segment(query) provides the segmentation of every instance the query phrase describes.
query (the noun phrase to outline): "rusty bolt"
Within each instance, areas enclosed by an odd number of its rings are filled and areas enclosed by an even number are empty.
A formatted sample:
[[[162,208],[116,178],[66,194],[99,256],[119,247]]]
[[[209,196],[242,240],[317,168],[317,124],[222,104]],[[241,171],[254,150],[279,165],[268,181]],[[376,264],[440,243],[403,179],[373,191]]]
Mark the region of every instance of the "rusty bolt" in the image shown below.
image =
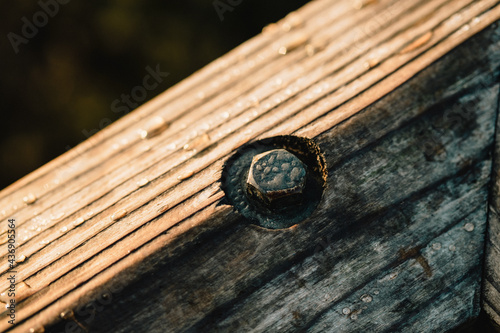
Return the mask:
[[[284,149],[275,149],[254,156],[250,167],[246,184],[247,193],[250,199],[258,202],[270,208],[285,208],[291,205],[300,204],[303,198],[303,194],[306,184],[307,172],[307,168],[298,157]]]

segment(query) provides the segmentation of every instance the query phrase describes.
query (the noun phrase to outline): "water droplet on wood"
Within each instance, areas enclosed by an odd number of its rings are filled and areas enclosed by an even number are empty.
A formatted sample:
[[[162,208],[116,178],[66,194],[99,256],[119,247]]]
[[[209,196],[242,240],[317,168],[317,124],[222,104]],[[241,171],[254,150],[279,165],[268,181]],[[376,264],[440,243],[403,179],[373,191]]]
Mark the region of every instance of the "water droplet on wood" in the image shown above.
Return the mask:
[[[163,117],[159,116],[156,116],[150,120],[146,125],[144,129],[141,130],[141,138],[145,139],[148,138],[148,139],[158,135],[169,127],[170,125]]]
[[[400,54],[403,54],[411,52],[419,48],[424,45],[430,41],[433,35],[433,31],[429,31],[416,39],[412,42],[410,43],[400,51]]]
[[[350,309],[346,307],[347,308],[343,308],[342,311],[342,312],[344,315],[348,315],[352,312],[351,311]]]
[[[144,178],[140,180],[135,184],[139,187],[142,187],[148,184],[149,182],[148,178]]]
[[[269,24],[262,29],[262,33],[265,34],[272,34],[278,31],[279,29],[278,25],[276,23],[273,23]]]
[[[281,26],[282,31],[283,31],[287,32],[291,30],[299,27],[303,25],[303,20],[301,16],[301,15],[296,12],[290,12],[284,19],[284,21]]]
[[[354,9],[356,9],[358,10],[363,8],[370,4],[373,4],[377,2],[377,0],[355,0],[353,4]]]
[[[65,226],[61,228],[60,231],[62,233],[64,233],[68,231],[68,228]]]
[[[84,223],[85,219],[81,217],[77,218],[73,223],[75,226],[82,225],[80,224]]]
[[[72,319],[74,318],[74,312],[71,310],[66,310],[68,311],[64,311],[60,313],[60,317],[65,320]]]
[[[22,256],[19,256],[16,260],[17,263],[21,263],[25,261],[27,257],[24,255],[20,255]]]
[[[188,171],[177,177],[177,179],[183,181],[181,180],[185,180],[193,176],[194,174],[194,172],[192,171]]]
[[[293,36],[287,41],[282,45],[281,44],[278,48],[278,53],[282,55],[285,55],[290,52],[306,43],[308,39],[306,35],[302,33],[300,33]]]
[[[27,204],[29,205],[34,203],[35,201],[36,203],[37,198],[33,193],[29,193],[28,195],[23,198],[23,201]]]
[[[126,216],[127,214],[127,210],[123,209],[120,209],[112,215],[111,219],[114,221],[116,221]]]
[[[379,60],[374,58],[372,59],[370,59],[362,65],[367,69],[371,69],[375,67],[379,64]]]
[[[60,220],[65,214],[64,212],[60,212],[60,213],[53,215],[51,213],[50,218],[51,220],[56,221]]]
[[[440,250],[441,248],[441,244],[439,243],[434,243],[433,245],[432,243],[432,248],[435,250]]]
[[[204,133],[204,134],[196,138],[188,144],[184,145],[183,149],[186,150],[193,150],[202,148],[209,143],[210,143],[210,136],[206,133]]]
[[[372,296],[368,294],[365,294],[360,297],[360,298],[363,302],[368,303],[369,303],[373,300]]]
[[[466,223],[464,226],[464,229],[469,232],[472,232],[473,231],[475,227],[474,224],[470,223]]]

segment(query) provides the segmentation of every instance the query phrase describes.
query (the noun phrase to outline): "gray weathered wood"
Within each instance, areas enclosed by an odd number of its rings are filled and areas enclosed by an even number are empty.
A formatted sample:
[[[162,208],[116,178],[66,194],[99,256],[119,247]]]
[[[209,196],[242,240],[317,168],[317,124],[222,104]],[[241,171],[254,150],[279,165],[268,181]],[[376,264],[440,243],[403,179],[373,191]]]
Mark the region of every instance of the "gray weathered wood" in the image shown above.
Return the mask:
[[[500,118],[497,119],[496,144],[494,152],[494,165],[492,170],[491,189],[489,200],[488,214],[488,235],[486,243],[486,253],[485,268],[483,280],[483,293],[482,306],[486,314],[492,319],[496,327],[500,332],[500,218],[499,214],[500,210]]]

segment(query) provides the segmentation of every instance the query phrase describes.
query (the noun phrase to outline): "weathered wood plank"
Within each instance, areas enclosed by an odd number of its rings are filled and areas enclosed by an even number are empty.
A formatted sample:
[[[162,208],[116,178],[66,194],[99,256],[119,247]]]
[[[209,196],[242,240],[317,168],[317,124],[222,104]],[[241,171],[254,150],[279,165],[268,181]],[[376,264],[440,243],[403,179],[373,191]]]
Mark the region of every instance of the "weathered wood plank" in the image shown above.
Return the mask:
[[[484,53],[475,52],[470,41],[428,68],[439,58],[500,18],[499,1],[433,0],[418,2],[383,0],[356,9],[347,1],[316,1],[283,22],[296,22],[290,32],[284,23],[253,40],[109,128],[85,144],[0,193],[4,214],[19,219],[19,252],[28,258],[18,265],[19,279],[29,285],[17,313],[20,324],[11,331],[20,332],[53,324],[64,311],[75,310],[79,322],[93,332],[165,331],[214,329],[229,330],[242,323],[257,330],[316,328],[328,325],[341,301],[353,305],[345,327],[365,327],[377,309],[358,308],[361,286],[373,284],[388,267],[409,268],[400,274],[417,289],[428,291],[411,303],[404,303],[404,313],[380,323],[380,329],[392,329],[415,325],[423,320],[413,315],[416,309],[429,314],[462,300],[452,313],[425,322],[432,328],[445,329],[478,315],[479,269],[486,218],[484,214],[488,185],[498,87],[494,85],[498,72],[498,30],[492,27],[471,39],[486,49]],[[330,177],[324,199],[314,216],[294,228],[273,232],[246,225],[230,206],[219,204],[223,196],[218,183],[223,162],[238,147],[252,139],[293,133],[316,139],[326,156]],[[346,288],[324,301],[320,285]],[[472,245],[449,250],[447,242],[455,237]],[[322,236],[335,244],[319,253],[314,253]],[[93,310],[80,307],[97,298],[106,305]],[[5,290],[6,262],[2,260],[0,286]],[[21,199],[32,192],[38,200],[25,206]],[[395,281],[379,295],[389,294],[401,279]],[[381,251],[360,252],[360,244]],[[466,103],[478,104],[463,116]],[[461,223],[472,223],[474,230],[468,232]],[[6,330],[4,314],[0,322],[0,330]],[[341,264],[356,274],[336,269]],[[410,288],[400,301],[415,294]],[[372,305],[382,301],[372,294]],[[448,275],[451,263],[459,266]],[[441,243],[440,251],[431,245]],[[285,298],[291,301],[280,307]]]
[[[485,313],[490,317],[495,324],[496,328],[500,331],[500,218],[499,214],[500,208],[500,117],[497,121],[496,142],[494,153],[494,163],[492,171],[491,188],[488,211],[488,235],[486,243],[486,252],[485,269],[483,285],[483,297],[482,302]]]

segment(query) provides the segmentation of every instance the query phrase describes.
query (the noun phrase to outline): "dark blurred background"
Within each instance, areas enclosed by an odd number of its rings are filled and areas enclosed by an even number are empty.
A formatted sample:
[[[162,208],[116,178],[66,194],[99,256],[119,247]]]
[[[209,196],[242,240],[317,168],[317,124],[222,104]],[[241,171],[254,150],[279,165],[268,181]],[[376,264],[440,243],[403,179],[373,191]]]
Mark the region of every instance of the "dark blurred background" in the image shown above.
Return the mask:
[[[129,94],[132,88],[142,83],[146,66],[154,67],[160,63],[160,70],[171,73],[155,90],[148,91],[147,101],[261,31],[264,26],[280,19],[309,1],[303,0],[181,0],[167,1],[111,0],[75,1],[61,0],[56,14],[55,0],[27,1],[1,1],[0,7],[0,106],[2,121],[0,140],[0,190],[86,139],[88,135],[108,125],[103,119],[115,120],[124,114],[111,111],[111,103],[123,93]],[[223,21],[213,3],[229,5],[232,10],[223,12]],[[38,32],[22,28],[35,20],[39,23]],[[44,15],[39,13],[49,11],[53,14],[44,25]]]

